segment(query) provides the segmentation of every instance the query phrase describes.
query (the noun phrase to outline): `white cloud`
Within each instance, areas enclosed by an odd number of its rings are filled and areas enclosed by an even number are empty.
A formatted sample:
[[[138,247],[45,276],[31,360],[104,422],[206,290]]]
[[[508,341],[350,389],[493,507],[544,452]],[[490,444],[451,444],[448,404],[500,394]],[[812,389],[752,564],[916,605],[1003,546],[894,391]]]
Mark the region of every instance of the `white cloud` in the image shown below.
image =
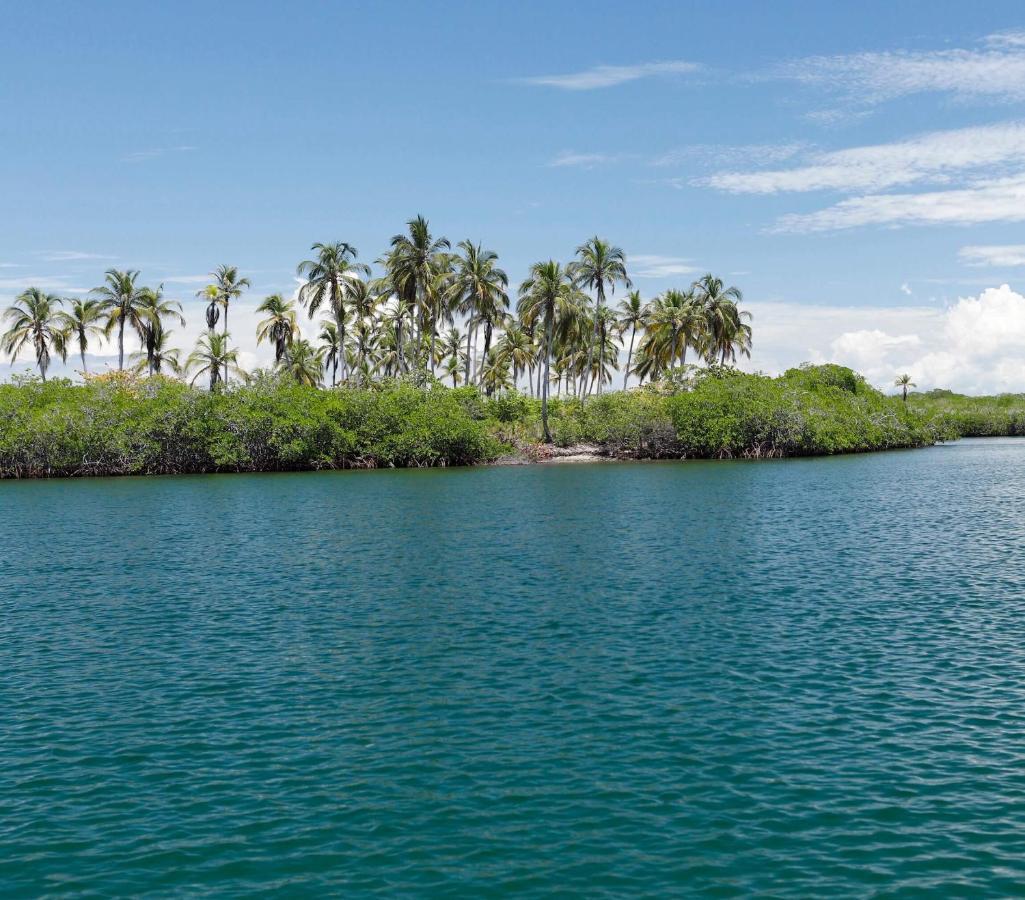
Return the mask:
[[[197,149],[196,146],[186,145],[168,147],[152,148],[130,152],[124,155],[120,160],[124,162],[138,163],[167,155],[193,151]]]
[[[650,77],[691,73],[700,68],[697,64],[684,61],[665,61],[622,66],[614,66],[602,65],[578,72],[558,75],[536,76],[517,79],[521,83],[577,91],[604,88]]]
[[[695,163],[713,166],[737,165],[767,165],[783,162],[794,157],[808,148],[808,143],[797,141],[790,142],[736,145],[698,144],[688,145],[662,154],[651,161],[651,165],[661,167]]]
[[[20,292],[33,287],[49,292],[78,292],[70,283],[68,278],[61,276],[52,276],[32,275],[18,278],[0,278],[0,294],[5,294],[11,292]]]
[[[111,260],[117,258],[112,256],[87,252],[71,250],[63,250],[59,251],[48,251],[37,254],[42,260],[52,262],[97,260]]]
[[[1025,220],[1025,173],[1003,178],[979,180],[965,188],[921,193],[879,194],[847,199],[824,210],[806,214],[791,214],[781,217],[772,230],[776,232],[804,233],[872,225],[944,224],[963,225],[991,222],[1015,222]]]
[[[1025,42],[1019,32],[1007,32],[988,37],[986,49],[954,49],[927,51],[866,52],[848,55],[818,56],[796,60],[778,67],[773,74],[805,84],[827,88],[846,95],[857,104],[871,104],[899,97],[928,92],[950,93],[961,98],[989,98],[1009,101],[1025,99]]]
[[[1025,266],[1025,243],[1016,245],[970,245],[961,248],[958,255],[962,261],[971,266],[999,266],[1010,267]]]
[[[905,282],[900,285],[901,292],[908,296],[913,296],[913,291],[908,283]]]
[[[955,175],[987,167],[989,176],[997,174],[992,167],[1025,164],[1025,122],[1012,122],[987,126],[932,132],[904,141],[851,148],[813,155],[808,164],[790,169],[746,172],[719,172],[698,183],[734,193],[773,193],[785,191],[799,192],[827,189],[844,191],[879,190],[895,186],[925,182],[946,183]]]
[[[698,271],[686,258],[653,254],[629,254],[628,259],[629,272],[632,277],[641,278],[666,278],[674,276],[692,274]]]
[[[778,372],[804,361],[840,363],[860,372],[879,388],[891,390],[894,377],[907,371],[920,389],[949,388],[968,393],[993,393],[1025,390],[1025,297],[1004,285],[984,290],[977,296],[962,298],[946,309],[926,306],[887,308],[810,306],[782,303],[752,303],[755,333],[754,358],[746,367]]]
[[[599,165],[615,162],[619,156],[601,153],[582,153],[571,151],[563,151],[547,164],[551,167],[577,167],[589,169]]]
[[[159,280],[166,284],[182,284],[186,285],[205,284],[209,283],[212,279],[211,274],[201,274],[197,275],[187,275],[169,276]]]

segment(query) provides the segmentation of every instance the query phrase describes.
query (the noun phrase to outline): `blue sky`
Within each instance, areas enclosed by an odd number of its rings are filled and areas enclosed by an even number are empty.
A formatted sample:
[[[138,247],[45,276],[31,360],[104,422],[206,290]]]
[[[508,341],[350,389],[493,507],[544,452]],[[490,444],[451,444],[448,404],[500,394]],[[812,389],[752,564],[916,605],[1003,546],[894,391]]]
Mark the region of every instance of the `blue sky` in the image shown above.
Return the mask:
[[[6,302],[30,282],[67,295],[98,285],[107,266],[136,268],[196,312],[191,298],[205,273],[221,262],[239,265],[253,280],[250,308],[267,292],[295,290],[294,269],[313,241],[348,240],[371,263],[406,219],[420,212],[453,241],[468,237],[496,249],[514,282],[538,258],[569,257],[577,244],[596,232],[626,248],[637,285],[647,296],[711,270],[741,287],[756,318],[753,366],[771,372],[806,359],[836,359],[862,368],[879,384],[908,367],[920,382],[974,389],[1025,389],[1025,299],[1015,292],[1025,262],[1025,12],[1019,3],[601,3],[333,3],[39,3],[7,8],[0,36],[0,301]],[[242,313],[237,341],[256,363],[261,356]]]

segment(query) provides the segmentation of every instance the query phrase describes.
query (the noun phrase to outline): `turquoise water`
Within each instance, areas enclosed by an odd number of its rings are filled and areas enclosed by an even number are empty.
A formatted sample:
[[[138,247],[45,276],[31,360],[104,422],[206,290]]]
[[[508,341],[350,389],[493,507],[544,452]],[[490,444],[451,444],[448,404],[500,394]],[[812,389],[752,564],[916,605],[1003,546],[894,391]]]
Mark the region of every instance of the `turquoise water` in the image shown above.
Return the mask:
[[[675,892],[721,896],[860,896],[894,892],[1005,896],[1025,893],[1025,441],[986,440],[891,454],[757,463],[684,463],[0,483],[0,895],[384,895],[661,896]]]

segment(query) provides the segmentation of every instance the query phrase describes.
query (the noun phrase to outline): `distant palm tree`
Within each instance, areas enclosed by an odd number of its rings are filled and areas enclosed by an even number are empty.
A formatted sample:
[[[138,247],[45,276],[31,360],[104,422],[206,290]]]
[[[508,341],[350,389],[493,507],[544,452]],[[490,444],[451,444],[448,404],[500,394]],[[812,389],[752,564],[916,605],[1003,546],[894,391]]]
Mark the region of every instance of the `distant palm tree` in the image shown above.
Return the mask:
[[[164,336],[165,330],[163,321],[168,318],[176,320],[181,325],[185,326],[185,319],[181,311],[181,304],[175,301],[164,300],[161,286],[156,289],[143,288],[139,306],[142,323],[140,337],[147,361],[149,375],[159,374],[162,360],[161,354],[165,352],[166,342]]]
[[[482,249],[481,245],[465,240],[458,244],[461,254],[456,259],[454,276],[450,286],[452,307],[467,318],[467,346],[465,362],[465,381],[469,384],[471,376],[472,339],[478,325],[483,324],[485,329],[483,355],[485,359],[490,351],[494,327],[502,321],[509,306],[508,287],[508,278],[504,270],[497,266],[498,256],[493,251]]]
[[[279,363],[286,354],[289,346],[299,332],[294,304],[286,300],[279,294],[273,294],[265,298],[257,308],[257,313],[266,313],[267,317],[258,323],[256,334],[258,345],[266,340],[274,344],[275,351],[275,363]]]
[[[228,335],[228,316],[230,302],[240,297],[244,290],[250,287],[249,279],[240,276],[236,266],[221,265],[211,274],[217,289],[217,299],[224,311],[224,323],[223,334]],[[223,376],[225,385],[227,386],[229,370],[226,366]]]
[[[316,259],[302,261],[297,268],[297,275],[306,280],[299,292],[299,301],[306,306],[311,320],[322,305],[326,304],[338,331],[342,346],[346,344],[347,302],[351,296],[359,296],[363,292],[353,284],[363,276],[369,276],[371,270],[364,264],[356,262],[358,252],[355,247],[345,242],[324,243],[316,242],[310,248],[316,252]],[[343,381],[346,376],[343,357]]]
[[[196,293],[196,297],[206,301],[205,317],[208,330],[213,332],[219,320],[220,315],[219,294],[218,288],[216,284],[209,284]]]
[[[632,286],[626,272],[626,258],[623,250],[594,235],[594,237],[578,247],[576,252],[578,259],[574,267],[574,276],[578,286],[584,286],[596,292],[593,322],[594,328],[588,348],[586,374],[582,381],[581,394],[586,396],[590,388],[590,378],[595,346],[599,337],[599,324],[598,311],[605,305],[605,291],[607,285],[610,293],[614,294],[616,284],[621,283],[627,288]]]
[[[703,308],[706,322],[706,359],[711,363],[718,361],[720,365],[725,365],[727,360],[735,361],[738,352],[750,357],[751,335],[751,326],[745,323],[751,318],[750,312],[739,310],[739,303],[743,300],[741,291],[735,287],[726,287],[722,280],[709,273],[694,283],[695,296]]]
[[[297,383],[313,387],[319,386],[324,365],[323,349],[315,348],[306,339],[300,339],[292,343],[287,354],[278,364],[279,368],[294,379]]]
[[[906,406],[907,401],[908,389],[917,386],[911,379],[910,375],[906,373],[898,376],[895,380],[894,384],[902,389],[902,398]]]
[[[641,361],[636,368],[639,374],[654,378],[677,366],[685,366],[688,347],[700,347],[704,339],[706,321],[703,309],[693,293],[670,289],[654,300],[650,312],[647,332],[640,348]]]
[[[214,391],[221,382],[226,383],[226,376],[229,369],[244,379],[249,377],[238,365],[238,349],[229,347],[229,334],[209,332],[200,336],[194,350],[186,360],[185,369],[194,373],[191,384],[195,383],[202,374],[208,374],[210,379],[210,390]]]
[[[543,377],[541,393],[543,438],[547,444],[553,441],[548,422],[548,401],[553,341],[561,320],[573,311],[578,301],[579,292],[575,286],[571,271],[567,271],[556,261],[537,262],[532,266],[529,275],[519,286],[518,315],[526,327],[538,328],[543,346]]]
[[[331,384],[332,388],[336,387],[339,362],[344,350],[336,323],[328,320],[322,323],[322,328],[318,336],[323,357],[325,369],[330,367],[332,371],[332,379]]]
[[[391,240],[392,253],[387,257],[393,269],[392,280],[399,289],[400,295],[412,299],[415,326],[414,351],[418,365],[422,362],[424,333],[432,313],[431,292],[443,267],[450,265],[449,255],[443,252],[450,249],[450,243],[446,238],[435,239],[430,231],[429,223],[423,216],[419,215],[407,222],[408,234],[396,234]]]
[[[513,381],[513,387],[517,384],[520,377],[533,363],[536,352],[532,339],[523,328],[518,325],[514,324],[508,327],[496,346],[497,361],[512,371]],[[533,395],[532,382],[530,379],[531,393]]]
[[[145,371],[152,375],[161,375],[165,366],[175,375],[181,375],[183,370],[180,361],[180,350],[169,346],[173,330],[160,328],[147,344],[145,349],[134,353],[130,356],[130,360],[133,364],[133,372],[140,375]]]
[[[116,327],[118,334],[118,371],[124,370],[124,334],[126,325],[130,326],[137,334],[141,342],[145,342],[145,315],[142,310],[147,289],[136,284],[139,273],[137,270],[123,270],[109,269],[105,274],[105,284],[90,291],[100,302],[107,317],[104,335],[109,336]]]
[[[51,359],[51,351],[57,353],[62,360],[66,360],[68,335],[61,311],[62,299],[54,295],[50,295],[37,288],[31,287],[17,296],[13,304],[5,310],[3,319],[11,324],[0,340],[3,352],[8,353],[12,362],[26,345],[31,345],[35,352],[36,361],[44,384]]]
[[[94,299],[78,298],[70,301],[70,309],[60,313],[64,329],[69,339],[74,339],[78,344],[84,375],[88,374],[86,355],[90,339],[99,339],[103,337],[104,330],[98,323],[102,320],[104,313],[101,301]]]
[[[620,314],[619,323],[621,330],[630,330],[630,338],[627,362],[624,372],[624,391],[628,386],[628,380],[632,370],[634,343],[638,327],[646,327],[650,313],[649,309],[642,299],[639,291],[631,291],[626,298],[619,305]]]

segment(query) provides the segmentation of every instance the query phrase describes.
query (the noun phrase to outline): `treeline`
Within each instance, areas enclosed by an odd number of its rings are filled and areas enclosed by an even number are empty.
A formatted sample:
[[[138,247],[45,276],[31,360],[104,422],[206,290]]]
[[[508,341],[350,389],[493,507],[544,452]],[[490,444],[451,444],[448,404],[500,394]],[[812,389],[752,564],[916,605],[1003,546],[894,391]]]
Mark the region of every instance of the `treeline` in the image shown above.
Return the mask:
[[[966,437],[1025,436],[1025,394],[1004,394],[992,396],[966,396],[947,390],[938,389],[926,392],[910,392],[906,398],[910,408],[936,422],[938,427],[947,432]]]
[[[496,253],[466,239],[457,245],[433,234],[426,219],[418,215],[392,240],[373,268],[359,261],[356,248],[345,242],[312,244],[313,258],[300,262],[296,271],[301,284],[295,301],[276,293],[260,299],[255,341],[273,346],[276,371],[304,386],[366,386],[389,379],[410,378],[422,386],[428,377],[475,387],[489,397],[518,389],[541,399],[542,427],[548,439],[547,402],[550,394],[583,398],[600,393],[623,363],[623,384],[657,380],[692,357],[720,367],[750,353],[752,333],[740,290],[709,273],[687,286],[645,300],[632,286],[624,250],[597,236],[582,243],[568,262],[551,260],[535,262],[514,294]],[[140,271],[109,269],[103,283],[84,297],[65,298],[29,286],[3,314],[8,328],[0,336],[0,348],[13,359],[31,350],[43,382],[54,358],[79,354],[83,374],[87,374],[87,350],[101,340],[114,342],[120,371],[187,378],[191,385],[204,380],[212,391],[233,380],[246,381],[253,373],[242,371],[236,337],[229,329],[229,314],[252,286],[235,266],[221,265],[197,295],[203,301],[206,329],[188,354],[174,346],[174,326],[186,323],[181,304],[164,296],[162,287],[142,284]],[[316,338],[303,336],[302,313],[315,325]],[[134,335],[141,348],[125,357],[125,337]],[[614,309],[609,304],[618,287],[627,294]]]
[[[26,477],[272,471],[367,467],[471,465],[517,450],[528,454],[543,447],[544,427],[540,400],[514,389],[489,397],[472,386],[452,388],[434,380],[422,385],[402,378],[323,391],[271,372],[225,390],[210,392],[161,376],[137,377],[124,373],[76,385],[66,380],[25,379],[0,386],[0,477]],[[777,378],[741,373],[728,367],[676,369],[671,377],[628,391],[610,392],[585,402],[575,396],[552,399],[548,426],[556,444],[593,443],[610,457],[645,459],[694,458],[759,458],[854,452],[920,446],[955,435],[949,420],[882,394],[849,369],[829,365],[791,370]]]

